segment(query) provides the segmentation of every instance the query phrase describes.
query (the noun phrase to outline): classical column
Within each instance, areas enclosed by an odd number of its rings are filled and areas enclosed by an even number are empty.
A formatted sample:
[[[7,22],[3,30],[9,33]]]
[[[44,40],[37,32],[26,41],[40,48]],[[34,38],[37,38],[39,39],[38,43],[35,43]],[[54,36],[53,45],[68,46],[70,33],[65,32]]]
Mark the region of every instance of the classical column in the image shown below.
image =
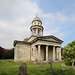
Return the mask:
[[[55,46],[53,46],[53,61],[55,61]]]
[[[38,55],[37,48],[35,45],[35,59],[37,59]]]
[[[40,31],[40,35],[42,36],[43,35],[42,32],[42,28]]]
[[[41,57],[40,56],[41,53],[40,52],[40,45],[38,45],[38,58],[39,62]]]
[[[56,49],[56,59],[58,59],[58,46]]]
[[[32,36],[34,34],[34,30],[32,28]]]
[[[61,47],[59,47],[59,61],[61,61]]]
[[[48,61],[48,46],[46,46],[46,61]]]

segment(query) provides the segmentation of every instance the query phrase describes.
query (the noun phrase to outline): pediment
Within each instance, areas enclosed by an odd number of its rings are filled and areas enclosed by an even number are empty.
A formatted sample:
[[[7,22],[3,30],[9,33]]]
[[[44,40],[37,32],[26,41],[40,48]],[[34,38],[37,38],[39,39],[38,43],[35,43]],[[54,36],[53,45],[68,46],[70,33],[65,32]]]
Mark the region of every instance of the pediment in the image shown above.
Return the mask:
[[[44,38],[41,40],[53,41],[59,41],[53,38]]]
[[[50,36],[44,36],[38,37],[31,41],[31,43],[33,43],[37,41],[37,40],[50,42],[54,42],[63,43],[63,41],[56,37],[52,35]]]
[[[54,42],[58,42],[62,43],[63,41],[56,37],[52,35],[50,36],[46,36],[40,37],[40,40],[48,41],[51,42],[49,41]]]

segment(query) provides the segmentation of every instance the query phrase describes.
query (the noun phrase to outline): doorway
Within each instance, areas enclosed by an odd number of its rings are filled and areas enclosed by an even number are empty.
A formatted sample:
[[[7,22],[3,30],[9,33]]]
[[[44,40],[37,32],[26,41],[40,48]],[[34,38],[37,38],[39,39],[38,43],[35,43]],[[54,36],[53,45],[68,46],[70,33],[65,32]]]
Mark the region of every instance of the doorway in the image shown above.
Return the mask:
[[[46,49],[44,49],[44,62],[46,59]]]

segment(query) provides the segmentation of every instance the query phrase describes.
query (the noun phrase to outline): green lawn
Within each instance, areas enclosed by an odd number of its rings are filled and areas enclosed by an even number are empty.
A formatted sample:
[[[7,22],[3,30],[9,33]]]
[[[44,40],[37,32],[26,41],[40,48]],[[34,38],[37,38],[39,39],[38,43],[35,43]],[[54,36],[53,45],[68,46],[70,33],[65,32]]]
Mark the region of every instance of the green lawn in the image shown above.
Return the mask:
[[[38,64],[38,68],[34,68],[35,64],[34,64],[30,62],[25,63],[27,64],[27,69],[28,75],[75,75],[75,70],[69,69],[72,67],[70,66],[61,66],[62,63],[53,63],[53,67],[55,71],[53,74],[53,72],[49,72],[50,66],[48,63],[43,66],[39,65]],[[1,61],[0,64],[0,75],[17,75],[19,70],[19,66],[23,63],[18,63],[20,62],[16,63],[12,60],[11,59],[7,60],[8,59],[4,60],[0,60]],[[61,69],[66,69],[66,71],[62,71]],[[8,62],[9,61],[11,62]]]

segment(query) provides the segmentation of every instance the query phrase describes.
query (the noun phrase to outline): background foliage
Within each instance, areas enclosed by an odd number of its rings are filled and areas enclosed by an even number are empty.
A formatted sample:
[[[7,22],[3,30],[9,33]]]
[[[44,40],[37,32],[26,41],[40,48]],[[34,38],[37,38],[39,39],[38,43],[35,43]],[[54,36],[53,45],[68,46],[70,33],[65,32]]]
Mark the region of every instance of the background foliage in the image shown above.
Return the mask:
[[[10,49],[5,49],[1,47],[0,48],[0,59],[13,59],[14,57],[14,48],[13,48],[9,50]]]
[[[66,65],[71,65],[72,63],[72,59],[75,59],[75,40],[73,41],[67,45],[63,48],[63,58]]]

